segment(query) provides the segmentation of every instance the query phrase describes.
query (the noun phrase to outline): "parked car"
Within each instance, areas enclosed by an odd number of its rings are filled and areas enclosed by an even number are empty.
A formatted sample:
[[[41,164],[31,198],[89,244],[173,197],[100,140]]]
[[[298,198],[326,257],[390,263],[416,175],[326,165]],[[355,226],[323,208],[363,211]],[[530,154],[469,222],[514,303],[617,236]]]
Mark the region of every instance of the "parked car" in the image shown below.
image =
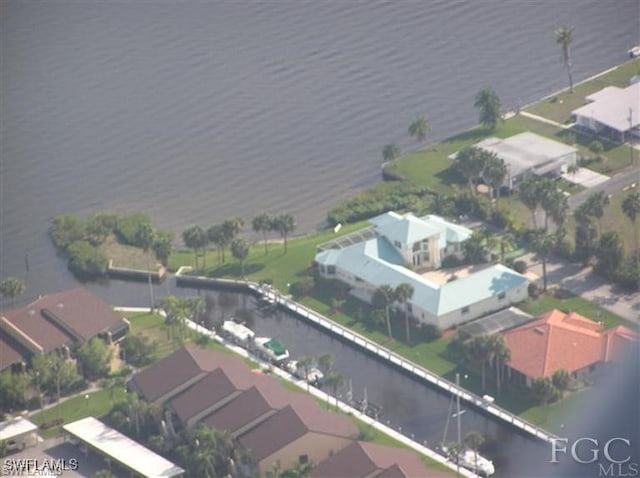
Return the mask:
[[[25,447],[25,443],[14,440],[9,440],[5,443],[6,449],[6,450],[10,452],[23,450]]]

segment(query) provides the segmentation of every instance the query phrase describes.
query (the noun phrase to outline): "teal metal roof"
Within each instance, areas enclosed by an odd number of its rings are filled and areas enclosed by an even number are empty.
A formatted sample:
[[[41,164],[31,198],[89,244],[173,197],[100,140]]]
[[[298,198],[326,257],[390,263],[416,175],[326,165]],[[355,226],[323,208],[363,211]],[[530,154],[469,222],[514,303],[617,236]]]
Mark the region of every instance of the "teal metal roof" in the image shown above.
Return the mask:
[[[408,283],[415,289],[411,303],[435,316],[440,316],[473,304],[527,282],[526,278],[516,272],[501,265],[494,265],[473,274],[442,285],[432,282],[403,266],[402,256],[383,238],[376,238],[338,250],[327,250],[318,254],[315,259],[320,264],[336,266],[376,287],[386,284],[394,288],[401,283]]]
[[[439,241],[439,246],[442,250],[446,247],[447,243],[460,243],[469,238],[472,234],[471,230],[463,226],[452,223],[439,216],[433,215],[427,215],[419,219],[428,223],[439,230],[440,234]]]
[[[382,225],[376,226],[376,231],[381,235],[386,237],[393,242],[397,241],[406,245],[410,245],[440,233],[440,228],[435,227],[427,222],[412,215],[408,214],[399,218],[394,222],[388,222]]]

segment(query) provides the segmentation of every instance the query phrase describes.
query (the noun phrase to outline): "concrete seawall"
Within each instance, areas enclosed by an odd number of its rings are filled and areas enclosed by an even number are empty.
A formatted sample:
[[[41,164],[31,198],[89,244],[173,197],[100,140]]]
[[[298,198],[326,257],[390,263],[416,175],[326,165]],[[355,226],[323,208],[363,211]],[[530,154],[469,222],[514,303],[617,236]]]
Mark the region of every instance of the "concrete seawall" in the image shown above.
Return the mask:
[[[473,406],[482,412],[497,418],[506,423],[526,433],[549,443],[558,437],[532,424],[512,413],[482,398],[422,367],[409,361],[389,350],[306,307],[278,293],[272,289],[265,289],[257,283],[245,281],[236,281],[225,279],[214,279],[197,276],[183,276],[180,269],[176,275],[177,285],[190,287],[196,285],[210,288],[223,287],[230,288],[232,283],[236,290],[243,290],[258,296],[262,296],[268,292],[275,297],[277,305],[286,309],[300,317],[365,351],[389,362],[403,371],[444,391],[460,397],[464,401]]]

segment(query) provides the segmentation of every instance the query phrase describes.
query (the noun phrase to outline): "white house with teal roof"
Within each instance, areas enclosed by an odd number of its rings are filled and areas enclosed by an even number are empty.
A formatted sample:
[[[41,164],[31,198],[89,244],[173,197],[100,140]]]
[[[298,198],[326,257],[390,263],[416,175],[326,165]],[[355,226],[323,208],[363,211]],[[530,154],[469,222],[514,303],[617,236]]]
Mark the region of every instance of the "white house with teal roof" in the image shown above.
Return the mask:
[[[403,215],[389,212],[371,219],[373,234],[361,234],[362,240],[337,242],[316,254],[315,259],[320,275],[325,278],[337,279],[348,284],[352,295],[369,303],[375,290],[382,285],[388,285],[394,288],[402,283],[409,283],[415,291],[408,303],[408,309],[416,321],[437,326],[444,329],[510,306],[527,298],[528,292],[528,278],[502,265],[491,265],[450,281],[444,281],[432,270],[440,268],[443,259],[450,255],[462,256],[462,243],[471,236],[472,231],[462,226],[451,223],[438,216],[417,217],[410,213]]]

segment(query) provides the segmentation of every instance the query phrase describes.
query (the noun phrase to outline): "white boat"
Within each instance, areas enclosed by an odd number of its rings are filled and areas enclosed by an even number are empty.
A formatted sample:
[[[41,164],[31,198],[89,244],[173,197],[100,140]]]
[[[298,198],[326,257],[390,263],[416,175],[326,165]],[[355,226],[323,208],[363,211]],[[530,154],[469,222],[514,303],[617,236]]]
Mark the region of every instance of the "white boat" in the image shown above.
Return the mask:
[[[442,443],[440,447],[442,454],[460,466],[470,470],[476,474],[481,476],[488,477],[492,476],[495,472],[495,468],[492,461],[480,455],[477,450],[473,450],[463,445],[462,450],[458,453],[457,460],[451,457],[446,442],[449,420],[450,416],[457,419],[457,443],[462,444],[461,435],[461,426],[460,417],[466,411],[460,409],[460,397],[456,394],[456,412],[452,415],[453,395],[452,395]],[[456,373],[456,384],[459,388],[459,375]]]
[[[237,323],[232,320],[223,321],[222,329],[223,335],[237,344],[245,347],[251,344],[255,337],[255,333],[245,325]]]
[[[628,50],[628,54],[630,58],[633,58],[640,57],[640,45],[636,46],[635,46]]]
[[[254,341],[257,351],[265,358],[274,363],[279,364],[289,359],[289,352],[278,340],[267,337],[256,337]]]
[[[287,370],[293,375],[301,379],[305,380],[309,383],[318,384],[324,379],[324,375],[319,369],[314,367],[310,367],[307,372],[305,378],[305,370],[298,365],[298,361],[293,360],[288,362],[287,366]]]

